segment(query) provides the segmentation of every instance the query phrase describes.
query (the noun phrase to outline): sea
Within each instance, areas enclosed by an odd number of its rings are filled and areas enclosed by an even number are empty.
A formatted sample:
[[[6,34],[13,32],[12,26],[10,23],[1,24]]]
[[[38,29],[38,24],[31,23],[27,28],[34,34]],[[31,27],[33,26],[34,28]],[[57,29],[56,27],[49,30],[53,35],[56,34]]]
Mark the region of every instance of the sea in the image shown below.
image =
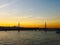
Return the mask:
[[[45,31],[47,32],[43,31],[37,31],[39,30],[35,31],[0,31],[0,45],[60,45],[60,34],[56,34],[56,31]]]

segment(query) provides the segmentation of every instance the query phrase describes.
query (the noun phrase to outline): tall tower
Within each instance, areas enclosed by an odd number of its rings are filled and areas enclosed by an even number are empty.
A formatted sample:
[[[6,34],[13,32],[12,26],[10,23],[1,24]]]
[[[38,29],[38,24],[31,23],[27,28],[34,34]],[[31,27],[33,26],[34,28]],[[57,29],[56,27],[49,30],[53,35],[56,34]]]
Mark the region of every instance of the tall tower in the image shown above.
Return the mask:
[[[18,22],[18,27],[20,27],[20,22]]]
[[[18,32],[20,32],[20,23],[18,21]]]
[[[45,23],[45,32],[47,27],[46,26],[46,20]]]

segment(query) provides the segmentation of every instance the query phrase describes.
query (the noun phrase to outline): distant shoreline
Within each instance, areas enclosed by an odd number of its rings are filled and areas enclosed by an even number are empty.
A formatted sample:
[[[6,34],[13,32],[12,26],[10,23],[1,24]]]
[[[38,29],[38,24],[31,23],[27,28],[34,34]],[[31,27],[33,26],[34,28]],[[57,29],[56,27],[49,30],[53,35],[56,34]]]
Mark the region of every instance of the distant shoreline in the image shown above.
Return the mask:
[[[4,27],[0,26],[0,31],[22,31],[20,30],[27,31],[33,30],[37,30],[41,31],[39,30],[50,31],[55,31],[60,30],[60,28],[30,28],[18,27],[13,27],[15,26],[11,27]]]

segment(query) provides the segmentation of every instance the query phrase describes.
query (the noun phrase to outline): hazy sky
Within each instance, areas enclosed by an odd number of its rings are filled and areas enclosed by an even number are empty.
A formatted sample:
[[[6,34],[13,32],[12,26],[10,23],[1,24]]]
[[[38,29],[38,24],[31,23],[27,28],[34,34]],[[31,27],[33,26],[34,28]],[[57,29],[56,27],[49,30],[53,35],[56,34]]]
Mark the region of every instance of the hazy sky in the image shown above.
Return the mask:
[[[13,25],[18,23],[16,22],[20,21],[21,24],[25,26],[25,25],[29,25],[27,24],[32,25],[33,24],[35,26],[39,26],[43,24],[45,19],[46,21],[47,19],[47,23],[52,24],[54,23],[54,26],[59,25],[60,26],[60,0],[0,0],[0,22],[1,20],[0,25],[4,25],[5,23],[5,25],[9,24],[13,24]],[[58,22],[59,24],[57,24]],[[31,24],[29,24],[29,23],[30,23]]]

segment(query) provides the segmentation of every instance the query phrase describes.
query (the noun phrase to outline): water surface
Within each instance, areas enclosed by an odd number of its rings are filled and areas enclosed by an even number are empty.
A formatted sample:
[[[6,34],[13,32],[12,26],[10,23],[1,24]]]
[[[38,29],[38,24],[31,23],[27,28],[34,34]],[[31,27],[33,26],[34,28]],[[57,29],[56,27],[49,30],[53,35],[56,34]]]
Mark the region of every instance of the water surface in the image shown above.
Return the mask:
[[[60,34],[56,34],[56,31],[46,31],[48,32],[40,31],[19,31],[21,32],[15,31],[0,31],[0,45],[60,45]]]

